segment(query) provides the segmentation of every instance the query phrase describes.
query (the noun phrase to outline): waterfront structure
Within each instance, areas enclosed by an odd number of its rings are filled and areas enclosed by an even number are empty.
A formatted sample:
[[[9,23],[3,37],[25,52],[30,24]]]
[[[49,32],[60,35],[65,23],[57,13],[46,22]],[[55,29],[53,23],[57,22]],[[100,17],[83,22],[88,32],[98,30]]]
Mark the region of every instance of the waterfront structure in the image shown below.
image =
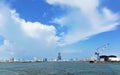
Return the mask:
[[[110,61],[120,61],[119,57],[118,59],[117,56],[114,55],[110,55],[109,58]]]
[[[35,56],[33,61],[36,62],[37,60],[37,58]]]
[[[57,59],[58,61],[62,59],[61,57],[61,53],[59,51]]]
[[[120,61],[119,57],[118,59],[117,56],[113,55],[108,56],[106,55],[105,55],[101,55],[100,57],[100,61]]]
[[[9,61],[10,62],[14,62],[14,58],[10,58]]]
[[[97,61],[100,61],[100,54],[104,52],[103,51],[109,46],[109,43],[106,44],[101,47],[97,48],[95,54],[97,57]]]
[[[44,57],[43,62],[47,62],[47,58],[45,58]]]
[[[100,61],[109,61],[109,57],[106,55],[101,55],[100,57]]]

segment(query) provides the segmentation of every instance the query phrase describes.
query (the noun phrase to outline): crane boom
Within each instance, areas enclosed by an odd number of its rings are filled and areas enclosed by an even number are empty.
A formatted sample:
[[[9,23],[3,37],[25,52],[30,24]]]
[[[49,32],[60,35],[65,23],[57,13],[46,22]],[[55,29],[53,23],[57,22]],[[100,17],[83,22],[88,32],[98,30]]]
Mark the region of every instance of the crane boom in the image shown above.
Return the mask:
[[[109,46],[109,43],[106,44],[101,47],[97,48],[95,54],[97,57],[97,61],[100,61],[100,54],[104,52],[103,51]]]

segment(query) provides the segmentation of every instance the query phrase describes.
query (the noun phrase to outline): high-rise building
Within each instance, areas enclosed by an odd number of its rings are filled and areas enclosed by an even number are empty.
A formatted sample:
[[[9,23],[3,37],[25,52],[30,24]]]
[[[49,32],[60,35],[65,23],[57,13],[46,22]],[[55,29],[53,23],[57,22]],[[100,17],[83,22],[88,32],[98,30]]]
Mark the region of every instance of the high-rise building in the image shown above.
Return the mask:
[[[44,57],[43,62],[47,62],[47,58],[45,58]]]
[[[14,62],[14,58],[10,58],[9,62]]]
[[[58,61],[62,59],[61,57],[61,53],[59,51],[57,59]]]

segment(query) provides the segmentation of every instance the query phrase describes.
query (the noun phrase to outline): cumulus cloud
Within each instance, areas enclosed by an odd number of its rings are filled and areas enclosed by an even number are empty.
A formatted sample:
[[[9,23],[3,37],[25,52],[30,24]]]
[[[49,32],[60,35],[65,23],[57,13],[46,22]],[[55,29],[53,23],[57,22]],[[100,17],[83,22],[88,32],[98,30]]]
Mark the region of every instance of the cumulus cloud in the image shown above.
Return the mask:
[[[0,46],[0,51],[1,51],[10,50],[8,49],[12,50],[13,48],[9,41],[8,40],[4,40],[3,44]]]
[[[12,12],[12,17],[15,21],[19,23],[21,27],[21,29],[24,34],[25,35],[31,38],[43,41],[43,40],[47,43],[45,44],[50,44],[52,41],[54,44],[55,46],[55,43],[58,43],[56,41],[59,39],[56,35],[56,28],[54,26],[50,25],[45,25],[39,22],[27,22],[23,19],[20,19],[18,14],[14,11],[10,11]]]
[[[4,40],[2,45],[0,45],[0,54],[1,52],[0,57],[5,58],[10,57],[14,55],[14,48],[13,44],[8,41],[10,40]]]
[[[68,27],[67,34],[65,34],[62,38],[61,37],[62,41],[60,45],[64,45],[76,43],[76,42],[87,39],[91,36],[93,36],[100,33],[110,31],[116,28],[119,24],[118,19],[119,21],[119,14],[115,13],[114,13],[109,9],[106,7],[101,7],[100,4],[100,0],[73,0],[75,1],[71,0],[66,0],[68,1],[62,0],[47,0],[45,1],[49,3],[49,4],[54,5],[66,6],[70,7],[71,11],[69,11],[69,13],[65,16],[61,16],[61,18],[57,18],[57,16],[53,21],[53,22],[58,24],[62,26],[66,26]]]
[[[31,54],[31,56],[39,54],[41,52],[45,52],[43,51],[49,50],[49,51],[55,48],[56,46],[57,40],[60,38],[56,36],[56,28],[52,25],[46,25],[39,22],[35,22],[25,21],[24,19],[20,18],[18,13],[14,10],[9,8],[6,4],[2,4],[1,2],[0,6],[1,10],[0,11],[0,35],[4,37],[10,41],[11,41],[16,44],[14,45],[16,46],[14,50],[15,56],[17,53],[17,56],[21,55],[22,53],[22,55]],[[3,51],[10,53],[9,49],[11,49],[10,44],[10,43],[5,41],[4,46],[3,44],[1,48],[0,46],[1,52],[2,54],[2,50]],[[7,49],[9,50],[6,50]]]

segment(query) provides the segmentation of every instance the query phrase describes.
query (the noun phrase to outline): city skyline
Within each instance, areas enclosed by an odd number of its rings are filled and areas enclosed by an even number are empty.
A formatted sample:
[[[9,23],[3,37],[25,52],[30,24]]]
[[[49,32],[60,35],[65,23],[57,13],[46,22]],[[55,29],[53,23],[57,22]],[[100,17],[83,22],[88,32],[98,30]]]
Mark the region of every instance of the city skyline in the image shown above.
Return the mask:
[[[119,57],[120,59],[120,45],[119,47],[120,41],[120,10],[120,4],[119,6],[120,1],[118,0],[110,1],[112,0],[74,0],[76,1],[68,0],[69,1],[61,0],[1,0],[0,3],[0,59],[11,58],[11,57],[18,58],[33,59],[33,57],[42,58],[57,58],[58,52],[60,52],[63,59],[77,58],[84,59],[82,58],[87,58],[93,56],[95,53],[96,49],[108,43],[110,44],[108,48],[107,48],[103,51],[103,55],[115,55]]]

